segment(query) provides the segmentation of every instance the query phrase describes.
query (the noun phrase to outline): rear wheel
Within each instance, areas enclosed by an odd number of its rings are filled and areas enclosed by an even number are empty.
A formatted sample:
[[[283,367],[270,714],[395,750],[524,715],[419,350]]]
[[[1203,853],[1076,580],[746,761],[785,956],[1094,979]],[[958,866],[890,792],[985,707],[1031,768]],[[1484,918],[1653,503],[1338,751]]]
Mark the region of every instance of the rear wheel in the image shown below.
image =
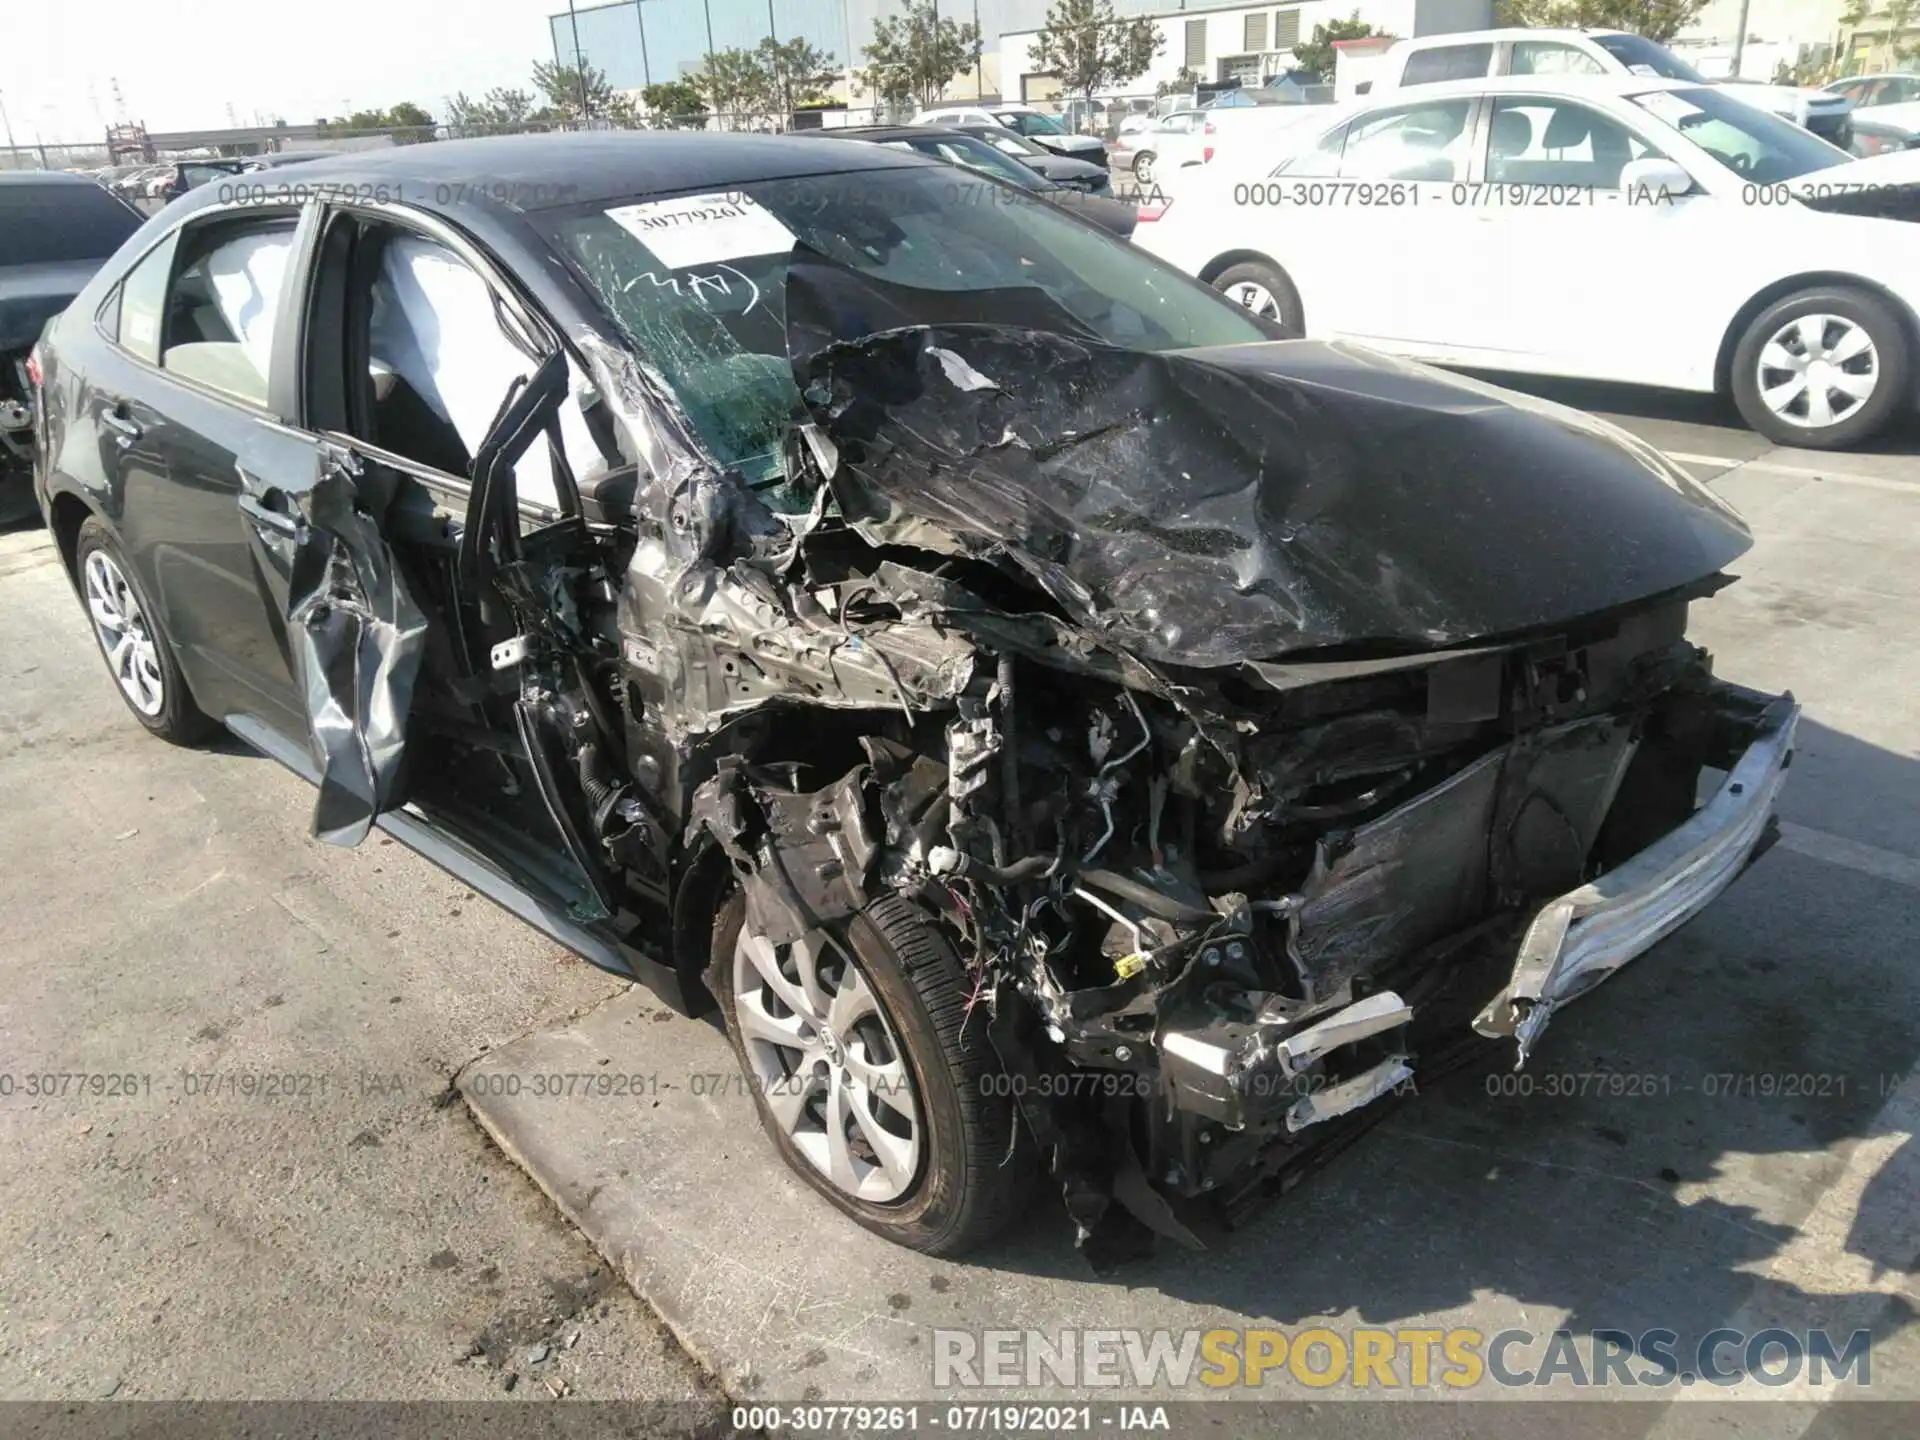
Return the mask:
[[[128,708],[148,731],[174,744],[196,745],[212,737],[221,728],[200,710],[189,691],[154,607],[142,593],[111,529],[96,516],[83,521],[77,536],[76,559],[81,597],[107,666]]]
[[[1799,292],[1771,305],[1750,324],[1735,350],[1730,384],[1736,404],[1749,427],[1777,444],[1820,449],[1844,448],[1864,442],[1884,428],[1903,407],[1911,388],[1911,346],[1898,316],[1886,302],[1867,291],[1846,287],[1822,287]]]
[[[1153,184],[1155,156],[1152,152],[1141,152],[1135,156],[1132,167],[1133,175],[1137,185],[1144,188]]]
[[[775,945],[747,925],[743,900],[736,892],[715,921],[713,970],[730,1037],[764,1127],[789,1167],[842,1212],[889,1240],[926,1253],[955,1256],[991,1238],[1016,1214],[1031,1178],[1032,1160],[1013,1104],[991,1081],[1002,1073],[985,1034],[985,1015],[967,1019],[966,1000],[972,989],[965,967],[931,918],[898,896],[882,897],[859,914],[790,945]]]
[[[1248,261],[1229,267],[1211,281],[1215,288],[1237,303],[1279,326],[1292,338],[1305,335],[1303,307],[1297,292],[1290,279],[1279,267],[1263,261]]]

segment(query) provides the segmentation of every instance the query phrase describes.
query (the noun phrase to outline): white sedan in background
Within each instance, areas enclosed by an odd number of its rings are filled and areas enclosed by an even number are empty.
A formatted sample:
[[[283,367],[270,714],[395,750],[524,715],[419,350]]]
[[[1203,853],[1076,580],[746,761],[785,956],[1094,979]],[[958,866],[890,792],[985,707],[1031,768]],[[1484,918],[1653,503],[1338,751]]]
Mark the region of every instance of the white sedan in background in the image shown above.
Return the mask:
[[[1915,402],[1920,317],[1920,151],[1860,160],[1716,87],[1630,76],[1581,78],[1518,76],[1436,84],[1335,110],[1279,148],[1255,147],[1217,156],[1164,204],[1143,204],[1134,241],[1301,335],[1348,338],[1394,353],[1467,368],[1599,379],[1731,395],[1748,424],[1777,443],[1829,449],[1862,443]]]

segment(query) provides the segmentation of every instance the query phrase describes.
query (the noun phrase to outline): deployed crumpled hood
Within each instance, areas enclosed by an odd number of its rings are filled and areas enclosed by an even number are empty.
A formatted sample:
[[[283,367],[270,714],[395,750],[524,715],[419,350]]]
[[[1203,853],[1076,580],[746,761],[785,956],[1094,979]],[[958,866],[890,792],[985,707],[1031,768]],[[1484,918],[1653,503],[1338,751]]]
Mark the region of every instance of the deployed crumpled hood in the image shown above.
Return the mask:
[[[1300,341],[1147,354],[1059,334],[977,325],[903,328],[828,347],[796,363],[815,420],[837,447],[832,483],[843,514],[871,537],[998,558],[1027,573],[1077,623],[1112,645],[1161,662],[1211,668],[1327,647],[1433,648],[1523,633],[1659,594],[1713,575],[1752,543],[1740,517],[1649,446],[1582,413],[1353,347]]]
[[[36,343],[46,322],[66,307],[104,262],[97,260],[0,267],[0,352],[24,350]]]

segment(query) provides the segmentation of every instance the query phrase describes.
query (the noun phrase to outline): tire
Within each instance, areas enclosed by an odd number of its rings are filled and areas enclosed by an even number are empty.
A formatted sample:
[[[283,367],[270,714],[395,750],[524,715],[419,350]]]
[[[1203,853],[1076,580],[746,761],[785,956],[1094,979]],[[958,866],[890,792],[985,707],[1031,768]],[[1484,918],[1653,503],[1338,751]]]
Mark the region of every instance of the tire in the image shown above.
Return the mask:
[[[1292,339],[1305,336],[1304,309],[1296,289],[1287,275],[1279,267],[1264,261],[1250,261],[1231,266],[1213,279],[1213,287],[1258,313],[1266,313],[1266,306],[1250,304],[1241,296],[1234,293],[1236,289],[1263,292],[1273,303],[1273,313],[1266,314]]]
[[[1144,188],[1153,184],[1153,169],[1155,157],[1152,152],[1141,152],[1134,157],[1132,171],[1136,186]]]
[[[883,1198],[854,1193],[822,1166],[835,1064],[875,1062],[872,1018],[838,1042],[824,1025],[815,1043],[833,1043],[836,1060],[806,1063],[800,1051],[777,1050],[757,1038],[773,987],[762,986],[752,960],[740,958],[746,907],[736,890],[715,919],[711,972],[729,1036],[765,1131],[791,1169],[846,1216],[893,1242],[930,1255],[957,1256],[994,1237],[1023,1207],[1034,1173],[1032,1145],[1011,1098],[993,1093],[992,1077],[1003,1074],[985,1033],[984,1016],[966,1023],[965,1002],[973,986],[965,967],[938,927],[919,908],[896,896],[884,896],[836,927],[813,959],[821,990],[837,967],[836,999],[847,990],[849,970],[859,976],[875,1003],[883,1037],[904,1064],[917,1151],[908,1180],[896,1195],[884,1167],[854,1158],[865,1185]],[[877,1158],[857,1113],[849,1110],[842,1130]],[[829,1070],[826,1078],[797,1087],[772,1078],[782,1067],[790,1074]],[[765,948],[785,968],[795,964],[795,947]],[[803,1118],[791,1128],[774,1109],[784,1100]],[[741,996],[736,966],[745,970],[753,994]],[[842,1079],[839,1095],[849,1094],[852,1082]],[[866,1114],[880,1117],[882,1109],[869,1103]],[[890,1136],[901,1129],[896,1109]]]
[[[156,609],[145,594],[112,529],[96,515],[83,522],[76,537],[76,575],[82,603],[116,687],[130,712],[149,732],[175,745],[194,747],[216,736],[221,727],[197,707]]]
[[[1912,346],[1907,328],[1889,303],[1868,291],[1847,286],[1823,286],[1797,292],[1769,306],[1749,324],[1734,350],[1730,380],[1733,399],[1748,426],[1775,444],[1817,449],[1843,449],[1865,442],[1887,426],[1904,409],[1912,387]],[[1840,358],[1812,376],[1825,383],[1825,409],[1833,420],[1819,425],[1821,387],[1803,371],[1810,343]],[[1871,376],[1871,390],[1857,394],[1862,378]]]

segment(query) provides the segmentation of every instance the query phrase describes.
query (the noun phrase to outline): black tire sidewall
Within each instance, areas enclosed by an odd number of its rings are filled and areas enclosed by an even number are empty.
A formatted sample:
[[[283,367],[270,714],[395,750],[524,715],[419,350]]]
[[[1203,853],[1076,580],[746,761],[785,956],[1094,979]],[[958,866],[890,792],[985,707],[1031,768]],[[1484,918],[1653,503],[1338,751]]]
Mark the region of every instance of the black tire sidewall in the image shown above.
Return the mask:
[[[1153,184],[1153,171],[1156,161],[1156,157],[1153,152],[1143,152],[1136,156],[1131,167],[1136,184],[1149,185]],[[1142,176],[1140,167],[1143,160],[1146,165],[1146,174]]]
[[[1291,336],[1301,338],[1305,335],[1303,307],[1296,289],[1288,276],[1276,265],[1262,261],[1247,261],[1230,266],[1213,279],[1212,286],[1224,295],[1232,284],[1247,282],[1260,284],[1273,295],[1281,310],[1281,316],[1277,324]]]
[[[92,553],[104,551],[114,562],[140,605],[142,617],[153,635],[163,688],[163,706],[157,715],[148,716],[136,708],[109,669],[109,682],[131,716],[153,734],[172,743],[189,746],[203,742],[219,729],[199,708],[181,671],[165,624],[110,526],[96,515],[81,523],[75,542],[75,580],[85,612],[85,565]],[[107,660],[89,612],[86,621],[97,652]]]
[[[1891,423],[1908,403],[1913,359],[1911,336],[1899,313],[1884,299],[1865,290],[1846,286],[1822,286],[1794,293],[1765,308],[1749,325],[1735,348],[1729,384],[1736,406],[1750,428],[1775,444],[1807,449],[1842,449],[1865,442]],[[1773,415],[1759,394],[1756,370],[1759,351],[1782,325],[1798,316],[1820,312],[1838,314],[1863,326],[1875,345],[1880,364],[1880,383],[1861,410],[1841,423],[1815,431],[1794,426]]]
[[[762,1126],[793,1172],[842,1212],[883,1237],[926,1253],[957,1254],[979,1238],[976,1212],[981,1198],[966,1193],[977,1158],[969,1152],[979,1138],[966,1121],[964,1086],[981,1090],[974,1103],[1012,1106],[1010,1101],[987,1096],[980,1066],[956,1065],[918,987],[880,927],[864,912],[830,928],[864,975],[900,1045],[914,1085],[923,1128],[921,1170],[914,1184],[903,1198],[883,1204],[859,1200],[840,1191],[791,1143],[762,1097],[735,1018],[733,947],[745,914],[742,898],[736,890],[717,914],[713,934],[713,978],[731,1046],[747,1082]],[[965,971],[943,936],[929,923],[926,936],[952,964],[952,973],[924,977],[933,983],[949,983]]]

